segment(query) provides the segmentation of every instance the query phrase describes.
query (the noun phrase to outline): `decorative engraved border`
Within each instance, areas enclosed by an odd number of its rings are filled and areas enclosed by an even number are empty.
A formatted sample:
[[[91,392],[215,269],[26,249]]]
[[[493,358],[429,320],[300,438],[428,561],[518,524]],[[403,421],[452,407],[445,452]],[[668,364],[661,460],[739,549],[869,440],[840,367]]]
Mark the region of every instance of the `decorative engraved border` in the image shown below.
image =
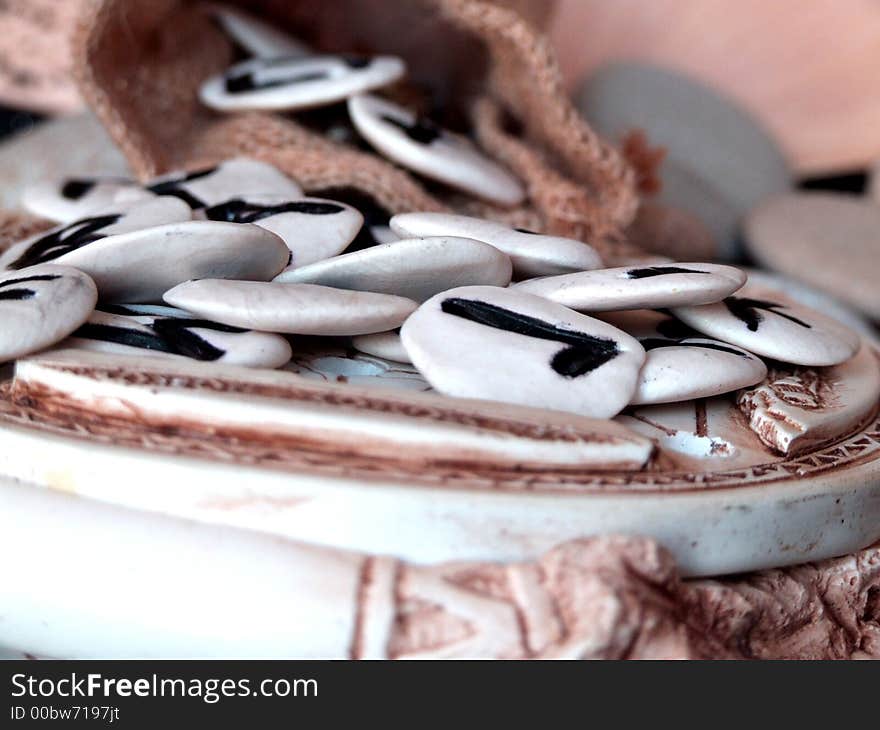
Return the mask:
[[[9,383],[0,385],[0,429],[5,423],[65,437],[177,456],[199,458],[239,465],[361,481],[378,479],[414,486],[462,489],[596,494],[681,493],[747,487],[819,476],[831,470],[873,462],[880,477],[880,412],[876,408],[867,423],[846,437],[808,453],[769,463],[717,471],[695,472],[664,470],[655,466],[641,471],[593,471],[492,466],[479,467],[419,462],[401,463],[308,444],[248,438],[220,433],[212,426],[201,429],[197,423],[176,427],[154,426],[87,411],[65,412],[37,408],[35,404],[11,399]],[[369,405],[349,396],[345,386],[327,386],[324,393],[309,392],[308,397],[332,405],[344,405],[374,410],[383,398]],[[166,380],[192,387],[221,388],[228,384],[218,379],[185,379],[169,376]],[[160,382],[149,374],[108,370],[108,377],[121,372],[127,382]],[[486,415],[496,428],[503,425],[505,420]],[[413,412],[424,412],[426,405],[413,402]],[[403,404],[399,409],[403,413],[409,406]]]

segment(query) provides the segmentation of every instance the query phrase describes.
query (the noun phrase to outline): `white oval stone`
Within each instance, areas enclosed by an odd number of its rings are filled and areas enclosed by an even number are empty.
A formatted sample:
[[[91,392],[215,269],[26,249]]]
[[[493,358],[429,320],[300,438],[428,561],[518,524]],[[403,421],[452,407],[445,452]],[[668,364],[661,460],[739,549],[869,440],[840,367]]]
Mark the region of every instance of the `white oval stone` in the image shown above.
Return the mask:
[[[384,359],[409,364],[411,360],[402,343],[398,329],[386,332],[357,336],[352,339],[352,346],[358,351]]]
[[[631,403],[641,405],[677,402],[710,397],[756,384],[766,376],[767,368],[763,361],[746,351],[726,343],[704,338],[689,338],[678,340],[639,340],[646,351],[646,358],[640,374],[637,389]]]
[[[765,377],[767,369],[763,361],[743,349],[713,339],[705,338],[682,322],[667,314],[651,310],[630,310],[600,314],[599,318],[635,337],[646,350],[646,359],[641,371],[637,390],[632,403],[638,405],[679,402],[694,399],[710,397],[753,385]]]
[[[525,191],[519,180],[508,171],[485,155],[467,138],[454,134],[418,117],[406,108],[372,95],[352,96],[348,101],[348,108],[351,119],[358,132],[374,147],[391,160],[429,178],[496,203],[509,206],[517,205],[525,199]]]
[[[353,207],[336,201],[318,198],[288,198],[281,196],[248,196],[236,197],[203,210],[204,217],[210,220],[244,223],[252,223],[275,233],[285,242],[292,254],[291,268],[303,266],[335,256],[343,251],[357,235],[363,223],[363,215]]]
[[[500,223],[474,217],[434,212],[416,212],[394,215],[389,224],[393,231],[403,237],[452,236],[471,238],[491,245],[508,255],[512,261],[515,275],[519,279],[568,273],[599,268],[603,266],[602,259],[592,247],[581,241],[517,230]]]
[[[436,390],[451,396],[492,400],[577,413],[598,418],[610,418],[624,408],[633,396],[646,352],[635,339],[614,327],[538,297],[508,289],[488,287],[465,287],[441,293],[426,302],[402,325],[401,339],[414,364]]]
[[[194,210],[222,203],[234,197],[258,195],[275,195],[290,198],[302,198],[303,192],[300,186],[271,164],[245,157],[235,157],[227,160],[213,167],[190,171],[175,171],[154,179],[146,185],[146,189],[157,195],[178,197]]]
[[[224,73],[211,78],[202,84],[199,94],[202,102],[211,108],[223,111],[254,110],[287,110],[306,109],[334,104],[354,95],[394,83],[404,75],[406,69],[403,60],[395,56],[355,57],[325,55],[318,56],[253,59],[234,65]]]
[[[66,224],[81,218],[96,210],[107,209],[121,202],[132,202],[151,199],[155,195],[144,189],[136,182],[127,178],[105,177],[66,177],[59,180],[47,180],[29,186],[22,192],[21,203],[24,208],[35,215]]]
[[[755,354],[785,362],[803,365],[834,365],[848,360],[858,351],[860,344],[859,336],[840,323],[774,292],[752,285],[747,285],[735,295],[715,304],[691,307],[673,308],[673,314],[694,329],[708,336],[742,347]]]
[[[529,280],[515,284],[516,289],[539,296],[580,311],[609,311],[707,304],[717,302],[741,288],[746,283],[747,275],[735,267],[703,263],[679,263],[603,269]]]
[[[141,229],[128,233],[108,236],[65,253],[57,258],[57,262],[79,268],[93,278],[98,287],[102,301],[139,302],[159,301],[165,292],[183,281],[205,277],[222,277],[238,279],[269,280],[287,265],[290,254],[283,241],[274,234],[255,225],[199,221],[189,221]]]
[[[70,267],[46,264],[0,274],[0,363],[32,353],[57,343],[86,321],[93,310],[97,300],[97,290],[93,281],[85,274]]]
[[[210,8],[211,13],[234,42],[254,57],[263,58],[275,58],[287,56],[303,56],[311,53],[306,45],[287,34],[249,14],[228,6],[217,5]]]
[[[50,261],[66,264],[62,259],[82,248],[94,245],[98,241],[102,241],[147,228],[182,222],[191,221],[191,211],[185,203],[173,198],[153,198],[149,200],[129,203],[98,211],[87,217],[51,229],[14,244],[0,255],[0,268],[13,270]]]
[[[289,283],[307,283],[333,287],[399,295],[421,302],[444,290],[466,285],[507,286],[511,276],[511,263],[508,257],[490,245],[470,239],[447,237],[406,239],[353,252],[282,272],[274,281]]]
[[[358,292],[306,284],[288,284],[205,279],[181,284],[165,294],[166,302],[208,319],[244,328],[283,333],[334,336],[348,336],[384,331],[398,327],[418,306],[416,302],[402,297],[368,292]]]
[[[114,307],[111,311],[96,310],[61,346],[110,353],[180,357],[201,361],[260,368],[277,368],[288,362],[293,354],[290,345],[282,335],[252,331],[195,318],[187,312],[168,307],[142,307],[130,305]]]

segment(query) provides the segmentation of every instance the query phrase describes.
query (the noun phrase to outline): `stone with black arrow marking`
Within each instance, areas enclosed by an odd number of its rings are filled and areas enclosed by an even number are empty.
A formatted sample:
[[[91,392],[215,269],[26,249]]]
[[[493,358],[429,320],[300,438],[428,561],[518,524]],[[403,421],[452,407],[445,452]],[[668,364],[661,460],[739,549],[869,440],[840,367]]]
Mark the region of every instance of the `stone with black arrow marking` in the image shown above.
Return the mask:
[[[777,291],[766,290],[756,285],[747,285],[742,290],[718,303],[701,306],[673,308],[672,312],[676,317],[703,334],[743,348],[758,355],[783,362],[801,365],[827,366],[842,363],[855,355],[860,345],[859,336],[840,323],[814,310],[794,302]]]
[[[535,296],[510,289],[477,286],[444,291],[427,301],[406,321],[401,330],[401,340],[414,364],[435,389],[448,395],[506,402],[578,413],[597,418],[610,418],[624,408],[634,396],[645,352],[637,340],[613,326]]]

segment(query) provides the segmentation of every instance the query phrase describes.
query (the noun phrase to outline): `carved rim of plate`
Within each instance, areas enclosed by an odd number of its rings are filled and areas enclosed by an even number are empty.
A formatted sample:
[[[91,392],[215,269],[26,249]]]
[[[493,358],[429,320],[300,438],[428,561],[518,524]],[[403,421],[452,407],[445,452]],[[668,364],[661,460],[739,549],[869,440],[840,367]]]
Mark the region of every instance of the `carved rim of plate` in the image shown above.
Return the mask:
[[[880,476],[880,404],[876,404],[862,422],[831,442],[786,458],[768,453],[768,463],[706,471],[691,471],[673,468],[655,454],[642,468],[607,467],[602,469],[514,463],[503,459],[433,460],[404,455],[412,449],[397,448],[398,454],[352,450],[350,445],[330,438],[302,439],[264,429],[222,429],[212,422],[178,416],[173,424],[150,421],[128,404],[108,411],[88,407],[66,393],[46,387],[44,383],[8,379],[0,384],[0,427],[22,427],[52,435],[180,457],[192,457],[238,465],[365,482],[379,478],[409,486],[488,491],[582,494],[686,493],[745,488],[818,477],[831,471],[853,468],[874,462]],[[231,392],[248,397],[277,396],[293,401],[356,411],[368,418],[383,414],[400,415],[434,424],[448,422],[535,440],[580,441],[618,445],[628,439],[541,422],[559,413],[477,401],[460,401],[430,394],[388,392],[345,385],[317,383],[289,373],[290,383],[281,395],[251,379],[252,373],[228,366],[198,376],[198,365],[148,363],[125,358],[103,363],[91,353],[78,353],[67,361],[54,359],[51,355],[43,361],[68,374],[150,389],[175,388],[196,391],[206,395]],[[516,413],[532,413],[531,417],[517,418]]]

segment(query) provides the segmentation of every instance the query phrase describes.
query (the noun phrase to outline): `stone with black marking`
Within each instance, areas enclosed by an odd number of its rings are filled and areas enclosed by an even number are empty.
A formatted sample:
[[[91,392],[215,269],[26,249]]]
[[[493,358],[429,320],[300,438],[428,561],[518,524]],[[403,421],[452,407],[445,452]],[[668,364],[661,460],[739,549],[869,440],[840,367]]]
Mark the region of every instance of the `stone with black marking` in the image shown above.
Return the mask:
[[[395,56],[357,56],[327,55],[302,57],[297,55],[292,57],[250,59],[233,66],[226,71],[205,81],[200,88],[199,97],[205,105],[220,111],[259,110],[293,110],[313,108],[337,103],[354,95],[392,84],[404,75],[406,68],[403,60]]]
[[[801,365],[827,366],[842,363],[855,355],[860,345],[859,336],[840,323],[814,310],[794,302],[777,291],[764,289],[756,285],[747,285],[734,295],[712,305],[673,308],[672,312],[676,317],[704,335],[738,346],[758,355],[784,362]]]
[[[575,312],[545,299],[510,289],[476,286],[445,291],[428,300],[406,321],[401,330],[401,339],[413,363],[436,390],[452,396],[492,400],[577,413],[598,418],[610,418],[624,408],[634,396],[645,352],[636,339],[609,324]]]
[[[169,307],[133,305],[106,305],[92,313],[88,320],[60,345],[64,347],[120,354],[168,356],[256,368],[279,368],[290,360],[292,353],[289,343],[282,335],[253,331],[198,318],[185,311]]]
[[[706,338],[665,339],[661,338],[639,340],[646,351],[646,359],[641,371],[636,392],[631,403],[637,405],[643,405],[686,401],[691,399],[711,397],[754,385],[763,380],[767,372],[766,363],[748,351],[720,341]]]
[[[93,211],[105,209],[119,203],[130,203],[147,200],[154,197],[153,193],[141,187],[136,181],[121,177],[99,177],[77,176],[53,180],[42,181],[29,186],[22,192],[21,203],[24,208],[35,215],[60,223],[66,224],[86,216]]]
[[[351,206],[337,201],[319,198],[289,198],[282,196],[237,195],[223,202],[204,209],[201,214],[209,220],[243,223],[252,223],[275,233],[285,242],[292,254],[291,268],[305,266],[340,254],[356,237],[363,223],[363,215]]]
[[[280,333],[331,336],[348,336],[380,332],[396,328],[418,307],[417,303],[404,297],[305,284],[291,284],[205,279],[181,284],[165,294],[165,302],[202,317],[238,327]]]
[[[275,280],[288,283],[304,283],[398,295],[419,301],[423,301],[444,290],[467,285],[507,286],[511,277],[511,262],[507,256],[492,246],[472,239],[448,237],[406,239],[371,247],[282,272]]]
[[[408,109],[376,96],[363,94],[348,99],[348,109],[352,122],[362,137],[389,159],[426,177],[500,205],[515,206],[525,199],[525,191],[519,180],[510,172],[489,158],[466,138],[443,129],[428,120],[420,118]]]
[[[54,345],[80,326],[91,315],[97,300],[97,289],[90,277],[74,268],[50,264],[43,264],[0,274],[0,362],[11,360]]]
[[[43,263],[52,262],[74,265],[66,259],[80,250],[101,241],[112,240],[118,236],[149,228],[182,222],[191,221],[191,211],[187,205],[173,198],[153,198],[148,200],[122,204],[97,211],[88,216],[54,228],[13,244],[0,255],[0,268],[14,270]]]
[[[396,362],[411,363],[411,359],[407,353],[402,343],[399,330],[392,330],[386,332],[357,336],[352,339],[352,346],[360,352]]]
[[[508,255],[512,261],[515,278],[522,279],[541,276],[549,276],[600,268],[604,265],[598,253],[588,244],[573,239],[545,235],[522,229],[515,229],[500,223],[479,218],[454,214],[431,212],[415,212],[396,215],[391,218],[389,225],[394,232],[403,237],[450,236],[472,238],[493,246]]]
[[[175,171],[154,179],[145,185],[148,191],[157,195],[178,197],[193,210],[199,211],[211,206],[223,203],[235,197],[245,197],[261,195],[281,196],[290,199],[302,197],[303,192],[300,186],[271,164],[245,157],[236,157],[224,161],[217,165],[186,171]]]
[[[650,309],[707,304],[717,302],[741,288],[747,280],[746,273],[732,266],[703,263],[677,263],[603,269],[528,280],[515,285],[518,290],[540,296],[580,311],[595,312],[635,309]]]
[[[87,273],[97,284],[102,302],[159,302],[165,291],[192,278],[215,277],[256,280],[270,280],[288,264],[290,253],[283,241],[272,232],[251,224],[184,220],[180,222],[145,226],[135,225],[138,220],[153,218],[142,209],[160,206],[173,207],[189,218],[189,207],[174,198],[157,198],[122,215],[110,214],[98,216],[50,231],[11,247],[0,259],[0,265],[13,270],[48,261],[73,266]]]

